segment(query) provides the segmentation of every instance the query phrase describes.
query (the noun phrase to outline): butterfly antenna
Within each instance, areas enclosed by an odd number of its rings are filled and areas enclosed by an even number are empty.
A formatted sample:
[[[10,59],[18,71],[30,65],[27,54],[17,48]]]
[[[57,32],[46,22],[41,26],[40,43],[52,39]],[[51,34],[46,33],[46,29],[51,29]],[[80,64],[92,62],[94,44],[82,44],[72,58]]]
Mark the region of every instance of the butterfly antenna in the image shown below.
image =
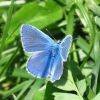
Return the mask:
[[[46,30],[51,37],[56,41],[57,41],[50,32],[50,30],[49,32],[47,28]]]

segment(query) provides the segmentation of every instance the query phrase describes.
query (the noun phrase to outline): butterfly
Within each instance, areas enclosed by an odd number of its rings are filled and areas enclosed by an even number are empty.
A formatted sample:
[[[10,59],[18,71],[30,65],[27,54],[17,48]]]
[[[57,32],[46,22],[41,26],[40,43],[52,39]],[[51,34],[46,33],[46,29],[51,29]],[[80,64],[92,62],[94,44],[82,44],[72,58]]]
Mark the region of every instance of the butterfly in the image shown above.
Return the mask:
[[[32,54],[29,58],[27,62],[27,66],[26,69],[29,73],[38,78],[49,78],[51,82],[56,82],[54,81],[59,80],[62,75],[63,71],[63,61],[64,63],[67,59],[70,47],[71,47],[72,41],[72,37],[71,35],[67,35],[62,41],[58,43],[56,42],[47,35],[35,27],[31,25],[27,24],[23,24],[21,27],[21,38],[22,46],[24,51]]]

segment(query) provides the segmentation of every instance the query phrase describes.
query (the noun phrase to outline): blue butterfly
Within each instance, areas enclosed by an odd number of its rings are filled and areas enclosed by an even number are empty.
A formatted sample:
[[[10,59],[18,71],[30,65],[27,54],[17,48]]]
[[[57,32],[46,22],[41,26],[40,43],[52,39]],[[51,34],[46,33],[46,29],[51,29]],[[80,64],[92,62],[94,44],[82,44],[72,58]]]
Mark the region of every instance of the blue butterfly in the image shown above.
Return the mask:
[[[27,52],[32,53],[32,55],[27,62],[27,65],[26,70],[34,76],[38,77],[39,78],[48,78],[51,80],[49,81],[55,82],[53,81],[59,80],[63,72],[63,61],[64,63],[67,59],[70,47],[71,47],[72,41],[72,36],[70,35],[66,36],[60,43],[57,43],[51,39],[51,38],[35,27],[32,26],[27,24],[25,24],[21,26],[21,40],[24,51]]]

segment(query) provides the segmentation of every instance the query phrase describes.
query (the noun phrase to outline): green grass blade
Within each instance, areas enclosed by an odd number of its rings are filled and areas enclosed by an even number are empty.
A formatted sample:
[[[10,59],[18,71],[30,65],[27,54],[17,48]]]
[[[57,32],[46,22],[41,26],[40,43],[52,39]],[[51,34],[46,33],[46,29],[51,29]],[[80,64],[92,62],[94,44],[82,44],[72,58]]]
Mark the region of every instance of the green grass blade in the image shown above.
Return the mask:
[[[5,46],[5,42],[8,35],[8,31],[9,29],[12,16],[13,9],[14,5],[14,0],[11,0],[11,4],[8,12],[7,21],[4,29],[2,38],[0,48],[0,55]]]
[[[25,96],[24,100],[33,100],[33,97],[34,93],[38,91],[38,90],[44,82],[45,81],[41,79],[37,79],[35,83],[32,85],[30,90],[26,96]]]

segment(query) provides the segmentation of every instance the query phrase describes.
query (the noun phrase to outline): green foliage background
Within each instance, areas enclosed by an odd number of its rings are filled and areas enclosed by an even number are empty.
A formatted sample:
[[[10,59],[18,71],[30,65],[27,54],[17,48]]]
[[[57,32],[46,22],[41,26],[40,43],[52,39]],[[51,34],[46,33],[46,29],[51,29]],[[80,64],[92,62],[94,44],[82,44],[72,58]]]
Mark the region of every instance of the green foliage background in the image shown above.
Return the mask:
[[[19,4],[16,3],[17,0],[9,0],[10,4],[4,0],[1,0],[0,3],[0,100],[70,100],[100,100],[100,0],[28,0],[22,3],[20,2],[23,0],[19,0]],[[49,82],[48,80],[42,79],[37,79],[28,74],[25,69],[26,65],[26,62],[28,57],[23,51],[20,39],[20,28],[22,24],[27,24],[25,23],[33,25],[45,32],[47,34],[54,37],[56,40],[60,40],[65,36],[69,34],[73,35],[73,42],[68,59],[66,63],[64,63],[64,72],[60,80],[59,80],[54,83]],[[50,32],[50,34],[46,30],[47,28]]]

